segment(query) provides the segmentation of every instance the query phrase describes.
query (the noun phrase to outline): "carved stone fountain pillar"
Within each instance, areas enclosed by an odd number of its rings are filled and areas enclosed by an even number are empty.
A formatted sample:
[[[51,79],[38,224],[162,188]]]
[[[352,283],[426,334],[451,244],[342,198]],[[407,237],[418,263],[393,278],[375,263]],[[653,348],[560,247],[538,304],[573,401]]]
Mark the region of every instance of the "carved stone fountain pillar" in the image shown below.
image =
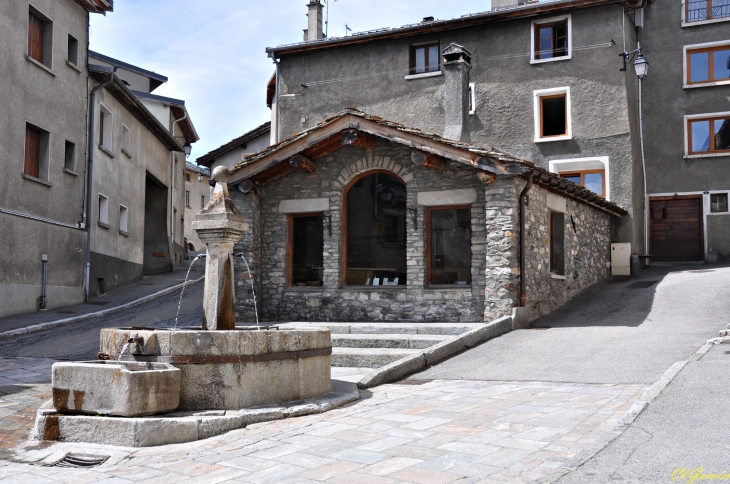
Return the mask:
[[[233,252],[235,243],[241,239],[248,227],[243,217],[230,198],[227,185],[230,172],[226,167],[220,166],[213,170],[211,179],[215,181],[215,189],[208,205],[197,214],[192,226],[199,238],[207,247],[203,309],[203,329],[212,330],[235,330]]]

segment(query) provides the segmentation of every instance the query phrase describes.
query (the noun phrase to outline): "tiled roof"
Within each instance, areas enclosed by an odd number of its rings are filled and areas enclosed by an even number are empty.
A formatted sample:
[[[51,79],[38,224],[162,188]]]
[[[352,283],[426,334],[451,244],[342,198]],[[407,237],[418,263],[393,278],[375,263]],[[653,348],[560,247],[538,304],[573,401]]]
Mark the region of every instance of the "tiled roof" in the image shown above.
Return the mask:
[[[232,150],[270,131],[271,127],[271,122],[266,122],[251,130],[221,146],[198,158],[196,161],[199,165],[209,165],[215,158]]]
[[[624,215],[628,213],[625,209],[593,192],[558,175],[536,165],[532,162],[515,156],[495,148],[488,149],[468,143],[448,139],[436,134],[430,134],[416,128],[411,128],[401,124],[364,113],[354,108],[347,108],[312,127],[298,133],[257,153],[242,156],[242,161],[232,167],[231,172],[234,173],[269,156],[348,115],[355,116],[395,130],[463,150],[480,156],[479,162],[469,164],[475,168],[493,172],[494,163],[488,160],[493,160],[502,165],[507,165],[513,174],[525,177],[532,173],[534,182],[549,190],[558,192],[565,196],[593,206],[614,215]],[[399,140],[388,138],[390,141],[399,142]]]

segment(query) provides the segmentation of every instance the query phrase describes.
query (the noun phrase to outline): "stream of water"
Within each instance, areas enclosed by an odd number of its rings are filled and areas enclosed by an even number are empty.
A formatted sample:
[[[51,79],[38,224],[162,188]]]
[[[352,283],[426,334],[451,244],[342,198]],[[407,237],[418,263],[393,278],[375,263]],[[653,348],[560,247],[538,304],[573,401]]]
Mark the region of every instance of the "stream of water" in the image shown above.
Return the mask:
[[[176,315],[173,329],[177,329],[179,315],[184,294],[187,281],[191,270],[196,261],[200,258],[205,256],[207,254],[200,254],[193,259],[186,274],[185,280],[181,292],[179,302]]]
[[[127,350],[130,345],[131,342],[130,341],[126,341],[122,347],[121,351],[120,351],[117,359],[117,363],[119,363],[120,362],[122,357]]]
[[[256,323],[257,329],[259,326],[259,319],[258,315],[256,297],[253,278],[247,260],[243,254],[239,254],[246,266],[248,273],[249,277],[249,281],[252,291],[254,306]]]

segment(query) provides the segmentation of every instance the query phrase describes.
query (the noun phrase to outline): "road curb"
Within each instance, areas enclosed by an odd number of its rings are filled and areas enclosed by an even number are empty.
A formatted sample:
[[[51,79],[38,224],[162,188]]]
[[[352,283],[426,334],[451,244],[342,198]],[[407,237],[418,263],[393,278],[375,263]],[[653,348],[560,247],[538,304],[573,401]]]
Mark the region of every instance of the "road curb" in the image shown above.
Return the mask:
[[[357,384],[359,389],[365,389],[401,379],[406,376],[425,369],[461,352],[494,338],[502,335],[512,330],[512,320],[511,316],[506,316],[464,333],[454,338],[447,340],[372,371],[363,377]]]
[[[200,278],[169,287],[152,294],[118,306],[95,312],[64,319],[43,323],[0,333],[0,341],[6,339],[62,326],[79,322],[97,317],[110,315],[148,302],[204,280],[204,275]]]
[[[706,345],[698,349],[691,359],[676,362],[653,384],[646,391],[642,395],[618,421],[610,432],[566,462],[564,467],[537,481],[536,484],[553,484],[564,476],[576,470],[620,436],[653,401],[657,398],[693,357],[707,353]]]

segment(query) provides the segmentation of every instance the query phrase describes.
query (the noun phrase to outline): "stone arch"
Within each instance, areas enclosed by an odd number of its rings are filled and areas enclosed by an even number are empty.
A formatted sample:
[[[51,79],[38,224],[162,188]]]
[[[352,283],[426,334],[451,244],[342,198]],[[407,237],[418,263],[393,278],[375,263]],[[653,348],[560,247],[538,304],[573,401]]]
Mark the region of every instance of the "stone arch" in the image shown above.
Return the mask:
[[[334,185],[334,188],[343,190],[356,178],[365,173],[379,170],[385,172],[389,172],[399,178],[409,187],[409,191],[416,187],[412,185],[414,177],[411,171],[401,162],[396,161],[386,156],[375,155],[372,150],[368,150],[366,154],[358,161],[349,163],[342,169]]]

